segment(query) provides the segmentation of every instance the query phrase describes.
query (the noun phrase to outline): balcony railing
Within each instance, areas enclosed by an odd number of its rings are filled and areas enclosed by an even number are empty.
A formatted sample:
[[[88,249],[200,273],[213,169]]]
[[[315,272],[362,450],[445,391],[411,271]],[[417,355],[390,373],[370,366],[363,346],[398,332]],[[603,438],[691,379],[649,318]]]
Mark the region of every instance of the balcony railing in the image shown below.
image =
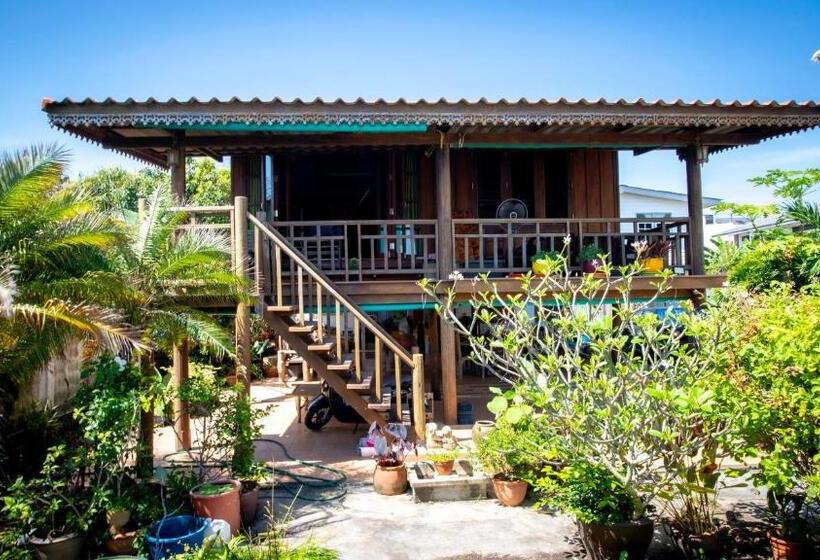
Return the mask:
[[[532,256],[541,251],[562,251],[565,238],[569,239],[568,256],[572,269],[580,269],[580,264],[575,256],[583,245],[594,244],[601,253],[607,254],[615,265],[627,264],[635,260],[636,254],[633,244],[639,241],[650,243],[660,239],[668,239],[672,247],[666,259],[666,265],[679,273],[685,273],[690,269],[689,258],[689,218],[633,218],[581,219],[519,219],[511,220],[489,219],[453,219],[454,253],[453,257],[454,269],[464,273],[478,273],[482,272],[505,273],[525,272],[530,269]]]
[[[271,225],[324,273],[335,280],[364,280],[379,276],[435,276],[437,271],[437,222],[433,220],[365,220],[361,221],[277,221]]]

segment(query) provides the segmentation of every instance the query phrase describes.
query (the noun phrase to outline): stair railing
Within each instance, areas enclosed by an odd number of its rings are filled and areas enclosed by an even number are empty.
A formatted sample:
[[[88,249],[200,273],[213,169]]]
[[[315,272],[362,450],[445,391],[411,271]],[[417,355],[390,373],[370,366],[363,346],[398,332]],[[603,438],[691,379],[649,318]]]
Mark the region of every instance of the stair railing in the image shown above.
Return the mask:
[[[361,383],[364,357],[367,339],[373,339],[373,377],[371,385],[376,402],[385,403],[384,380],[388,367],[392,365],[395,387],[393,396],[398,417],[401,421],[411,421],[418,439],[423,441],[425,423],[423,354],[409,352],[379,324],[346,295],[313,263],[300,252],[281,234],[258,217],[247,212],[247,220],[253,230],[253,256],[251,269],[256,293],[261,299],[269,295],[277,306],[293,306],[298,321],[303,325],[306,315],[315,320],[319,339],[323,341],[325,333],[325,321],[334,323],[337,361],[341,362],[344,349],[352,352],[353,372],[357,382]],[[412,382],[412,410],[408,408],[406,417],[401,397],[401,377],[403,368],[410,369]],[[341,318],[348,313],[353,317],[352,323]]]

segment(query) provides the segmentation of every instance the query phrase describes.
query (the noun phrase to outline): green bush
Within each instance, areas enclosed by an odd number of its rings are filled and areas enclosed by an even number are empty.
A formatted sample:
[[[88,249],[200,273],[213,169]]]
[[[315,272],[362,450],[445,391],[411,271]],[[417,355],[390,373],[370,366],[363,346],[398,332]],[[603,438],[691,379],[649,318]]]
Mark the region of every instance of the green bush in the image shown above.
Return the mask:
[[[476,457],[485,472],[491,475],[501,475],[507,479],[522,480],[533,483],[537,473],[546,463],[557,459],[557,453],[553,443],[545,439],[542,431],[536,428],[533,421],[522,421],[516,424],[500,419],[495,427],[481,437],[476,444]]]
[[[737,450],[738,456],[760,456],[760,467],[754,478],[756,484],[767,489],[771,514],[784,533],[800,535],[810,530],[796,505],[795,498],[802,502],[804,493],[809,500],[820,491],[820,449],[820,341],[820,286],[814,285],[794,294],[789,286],[780,284],[763,293],[750,296],[741,292],[733,292],[728,295],[721,321],[733,338],[724,355],[724,367],[727,378],[731,381],[733,394],[728,397],[739,411],[739,435],[744,446]]]
[[[538,504],[552,506],[572,515],[581,523],[594,523],[609,524],[629,521],[635,514],[634,501],[623,485],[604,468],[587,463],[581,462],[557,471],[548,466],[534,484],[534,490],[542,497]]]
[[[281,537],[268,535],[249,542],[242,538],[236,538],[226,545],[214,540],[197,550],[175,555],[169,560],[337,560],[340,556],[334,551],[309,542],[295,547],[286,546]]]
[[[762,290],[779,282],[787,282],[793,284],[796,290],[808,285],[820,278],[818,267],[820,263],[820,240],[814,236],[793,234],[775,233],[753,239],[740,249],[728,269],[729,281],[751,290]]]

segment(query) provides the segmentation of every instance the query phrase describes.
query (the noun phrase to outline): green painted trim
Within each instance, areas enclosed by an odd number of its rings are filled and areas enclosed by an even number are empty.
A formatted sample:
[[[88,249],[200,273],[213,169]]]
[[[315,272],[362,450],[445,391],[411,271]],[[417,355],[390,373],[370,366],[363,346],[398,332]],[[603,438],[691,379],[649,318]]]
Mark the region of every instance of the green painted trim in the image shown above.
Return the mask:
[[[415,133],[427,131],[427,125],[423,123],[334,123],[330,122],[300,123],[295,122],[260,124],[237,122],[228,122],[224,123],[200,124],[176,124],[162,125],[162,128],[178,130],[254,132],[311,133]],[[142,123],[137,127],[144,128],[153,128],[158,126],[154,123]]]
[[[638,146],[618,145],[598,145],[570,144],[552,144],[530,143],[509,144],[503,143],[473,143],[467,142],[461,145],[451,144],[451,148],[493,149],[574,149],[578,148],[601,149],[631,149]]]
[[[359,304],[359,307],[366,312],[377,312],[400,311],[434,309],[434,302],[414,302],[412,303],[385,303]],[[317,309],[314,305],[313,307],[305,307],[305,313],[315,313]],[[324,311],[328,311],[326,307]]]

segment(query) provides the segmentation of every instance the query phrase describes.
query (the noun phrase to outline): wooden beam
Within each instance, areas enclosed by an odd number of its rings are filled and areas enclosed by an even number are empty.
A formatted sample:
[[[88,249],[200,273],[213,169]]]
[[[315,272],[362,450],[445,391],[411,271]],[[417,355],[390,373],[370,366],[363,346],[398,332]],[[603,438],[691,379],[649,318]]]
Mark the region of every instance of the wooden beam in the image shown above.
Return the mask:
[[[453,269],[453,243],[452,220],[452,189],[451,180],[450,147],[446,146],[436,149],[436,180],[437,242],[436,253],[439,278],[447,278]]]
[[[192,446],[191,439],[189,402],[181,399],[179,393],[180,388],[187,382],[189,375],[189,345],[186,337],[180,343],[173,345],[173,376],[175,392],[174,405],[174,415],[176,446],[176,450],[190,450]]]
[[[702,191],[701,165],[704,159],[702,155],[705,149],[696,145],[687,146],[685,153],[686,168],[688,212],[690,220],[689,229],[689,244],[691,271],[692,275],[704,275],[704,225]]]
[[[413,399],[412,420],[417,441],[424,443],[426,419],[424,401],[424,363],[422,354],[416,353],[413,357],[412,390]]]
[[[444,320],[440,318],[440,350],[442,383],[441,381],[442,393],[442,402],[443,420],[445,424],[454,425],[457,420],[457,360],[456,333]]]
[[[712,146],[730,146],[760,143],[760,134],[735,133],[703,135],[702,131],[689,131],[674,133],[651,133],[629,134],[614,132],[584,133],[545,133],[513,130],[488,133],[473,133],[464,136],[464,143],[471,146],[477,144],[500,145],[529,144],[533,145],[602,146],[672,148],[679,148],[697,142]],[[385,134],[368,134],[347,133],[343,134],[295,134],[287,135],[259,134],[203,136],[185,136],[185,144],[189,149],[212,148],[217,151],[233,148],[291,148],[329,146],[439,146],[441,142],[440,135],[433,133]],[[101,142],[105,148],[124,149],[156,148],[163,149],[172,148],[174,139],[167,136],[151,137],[133,137],[107,138]],[[444,143],[457,149],[461,139],[451,134],[445,136]]]

